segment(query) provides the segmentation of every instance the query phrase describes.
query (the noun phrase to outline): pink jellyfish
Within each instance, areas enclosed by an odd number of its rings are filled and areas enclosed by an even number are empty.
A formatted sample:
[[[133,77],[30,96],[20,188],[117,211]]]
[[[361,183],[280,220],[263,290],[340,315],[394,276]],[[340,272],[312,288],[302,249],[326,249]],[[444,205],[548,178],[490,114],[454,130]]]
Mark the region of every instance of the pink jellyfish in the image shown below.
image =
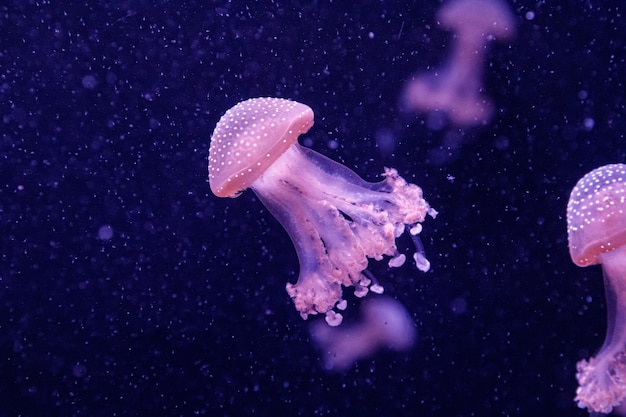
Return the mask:
[[[413,346],[416,336],[415,326],[403,305],[397,301],[387,297],[374,298],[365,303],[362,308],[362,317],[360,323],[345,327],[333,328],[316,323],[312,326],[311,335],[322,351],[326,368],[330,370],[346,370],[358,360],[370,356],[381,348],[387,348],[398,351],[404,351],[409,349]]]
[[[485,123],[489,120],[493,112],[493,105],[489,99],[481,93],[482,87],[482,70],[488,42],[493,39],[511,39],[515,31],[515,20],[508,6],[500,0],[451,0],[440,8],[437,16],[441,26],[454,32],[453,45],[450,58],[446,66],[427,74],[420,75],[408,82],[404,94],[404,103],[407,109],[418,111],[441,111],[446,113],[453,124],[467,126]]]
[[[219,121],[212,135],[209,156],[209,181],[212,192],[218,197],[236,197],[247,188],[251,188],[287,231],[295,247],[300,262],[300,274],[296,284],[287,283],[286,289],[304,320],[311,314],[324,313],[329,325],[340,325],[343,316],[333,308],[343,309],[347,303],[342,298],[342,286],[354,286],[356,296],[365,296],[369,290],[382,292],[382,287],[374,283],[363,273],[368,265],[368,258],[379,260],[385,255],[391,256],[390,266],[401,266],[406,256],[398,252],[395,242],[408,225],[412,231],[420,230],[421,223],[428,213],[434,217],[436,213],[423,198],[421,188],[404,180],[395,169],[385,168],[382,181],[378,183],[367,183],[349,169],[297,143],[298,136],[308,131],[313,124],[314,114],[310,107],[294,101],[276,98],[254,98],[239,103],[225,113]],[[414,258],[418,264],[428,263],[419,252]]]
[[[598,353],[588,361],[582,359],[577,365],[577,377],[579,384],[575,400],[581,408],[588,408],[591,412],[608,413],[626,398],[626,164],[612,164],[595,169],[584,176],[573,189],[567,207],[568,234],[570,255],[575,264],[582,267],[601,263],[604,278],[608,313],[608,323],[605,341]]]

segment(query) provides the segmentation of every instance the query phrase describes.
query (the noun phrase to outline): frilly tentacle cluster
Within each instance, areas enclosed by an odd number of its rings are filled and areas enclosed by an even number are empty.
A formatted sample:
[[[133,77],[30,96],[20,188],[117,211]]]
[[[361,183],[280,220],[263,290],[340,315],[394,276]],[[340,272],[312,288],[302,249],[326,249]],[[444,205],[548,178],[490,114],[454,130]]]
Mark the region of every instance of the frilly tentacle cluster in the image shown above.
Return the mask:
[[[338,190],[334,193],[324,192],[325,199],[316,202],[318,216],[313,216],[312,228],[317,237],[309,242],[319,261],[311,267],[306,264],[302,266],[297,284],[288,283],[286,289],[304,319],[310,314],[327,313],[342,300],[341,286],[355,286],[355,295],[366,296],[371,280],[362,274],[368,264],[368,258],[379,260],[386,256],[399,256],[395,241],[404,231],[406,226],[423,221],[430,208],[428,204],[423,198],[421,188],[416,185],[407,183],[395,170],[387,168],[384,174],[385,180],[379,184],[377,191],[364,188],[355,192],[354,187],[348,187],[352,193],[343,193]],[[310,258],[311,254],[299,256],[303,258]]]
[[[594,357],[589,360],[582,360],[577,363],[577,377],[579,384],[575,398],[580,408],[586,408],[594,412],[607,414],[611,412],[613,408],[621,403],[626,397],[626,352],[620,351],[612,357],[601,352],[598,357]]]

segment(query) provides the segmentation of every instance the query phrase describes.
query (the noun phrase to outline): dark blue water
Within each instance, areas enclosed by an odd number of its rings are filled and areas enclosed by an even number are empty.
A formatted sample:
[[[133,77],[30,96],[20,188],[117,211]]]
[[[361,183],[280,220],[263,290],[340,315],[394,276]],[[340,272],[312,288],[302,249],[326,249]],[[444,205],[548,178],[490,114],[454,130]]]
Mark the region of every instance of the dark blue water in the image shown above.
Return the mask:
[[[600,347],[606,329],[601,269],[575,267],[568,256],[565,209],[571,188],[589,169],[626,160],[625,57],[623,9],[598,2],[514,2],[519,34],[510,45],[493,43],[487,55],[485,89],[499,109],[489,125],[460,131],[448,124],[436,131],[426,127],[425,117],[401,112],[397,104],[409,76],[445,61],[449,36],[434,23],[439,2],[286,2],[258,3],[130,1],[80,3],[16,1],[0,6],[0,404],[1,416],[244,416],[585,416],[572,400],[576,386],[575,363]],[[316,111],[316,124],[301,142],[374,181],[387,165],[422,187],[426,198],[441,214],[425,222],[422,238],[432,269],[424,275],[408,263],[395,271],[374,263],[372,269],[389,294],[406,305],[418,327],[419,341],[410,354],[384,352],[343,373],[328,374],[284,287],[297,279],[298,263],[288,236],[250,191],[235,199],[220,199],[209,193],[207,159],[210,135],[221,114],[241,100],[258,96],[288,97],[305,103]],[[406,235],[399,246],[412,245]]]

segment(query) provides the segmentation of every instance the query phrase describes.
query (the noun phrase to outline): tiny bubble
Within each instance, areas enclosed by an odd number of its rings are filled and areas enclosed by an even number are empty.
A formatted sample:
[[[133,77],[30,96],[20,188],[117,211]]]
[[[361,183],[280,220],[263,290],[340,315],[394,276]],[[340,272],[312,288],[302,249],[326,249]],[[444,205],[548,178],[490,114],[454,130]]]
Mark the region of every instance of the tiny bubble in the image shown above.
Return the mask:
[[[78,363],[74,365],[73,370],[73,375],[77,378],[82,378],[86,376],[87,374],[87,368],[83,365],[79,363]]]
[[[82,84],[84,88],[89,89],[93,89],[96,87],[97,83],[95,77],[91,75],[87,75],[82,78]]]
[[[110,240],[113,236],[113,230],[111,226],[109,225],[104,225],[99,228],[98,233],[98,237],[100,240],[104,240],[106,241]]]

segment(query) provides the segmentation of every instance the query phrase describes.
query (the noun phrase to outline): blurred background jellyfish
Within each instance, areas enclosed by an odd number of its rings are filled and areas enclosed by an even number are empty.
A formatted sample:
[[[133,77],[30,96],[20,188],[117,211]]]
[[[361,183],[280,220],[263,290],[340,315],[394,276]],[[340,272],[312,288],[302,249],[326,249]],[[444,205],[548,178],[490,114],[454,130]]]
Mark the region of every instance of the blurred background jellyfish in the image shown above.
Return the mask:
[[[482,93],[482,76],[485,56],[488,42],[495,39],[504,40],[511,39],[515,32],[515,19],[507,4],[500,0],[453,0],[444,4],[438,11],[437,18],[442,27],[453,32],[453,43],[447,64],[428,73],[418,75],[407,83],[403,97],[403,105],[409,110],[420,112],[444,112],[453,124],[461,126],[470,126],[484,124],[490,119],[494,109],[491,100]]]
[[[384,255],[392,257],[388,264],[393,267],[401,266],[407,257],[396,249],[395,239],[401,235],[407,226],[412,230],[422,230],[417,226],[428,214],[437,215],[423,198],[421,187],[406,182],[393,168],[385,168],[382,182],[367,183],[351,170],[297,143],[298,136],[308,131],[315,121],[311,107],[294,101],[276,98],[254,98],[239,103],[225,113],[219,121],[212,136],[209,154],[209,180],[211,189],[218,197],[236,197],[247,188],[251,188],[287,231],[293,242],[300,262],[300,274],[296,284],[287,283],[286,289],[304,320],[311,314],[324,313],[328,324],[339,325],[343,316],[334,309],[345,309],[341,286],[355,286],[355,295],[362,297],[370,290],[383,291],[382,287],[371,285],[373,281],[363,273],[368,264],[368,257],[379,261]],[[422,255],[415,258],[425,264]]]
[[[398,351],[406,351],[414,345],[417,333],[415,326],[404,306],[399,302],[389,297],[375,297],[364,302],[361,309],[361,318],[358,323],[334,328],[316,322],[311,329],[311,336],[322,352],[326,369],[339,371],[347,369],[353,365],[356,361],[369,357],[382,348],[386,348]]]
[[[598,353],[589,360],[581,360],[577,365],[577,377],[579,385],[575,399],[581,408],[587,408],[591,412],[608,413],[626,398],[626,164],[611,164],[595,169],[584,176],[573,189],[567,207],[567,216],[569,247],[571,257],[574,263],[581,267],[598,264],[602,264],[607,303],[607,332],[604,343]]]

